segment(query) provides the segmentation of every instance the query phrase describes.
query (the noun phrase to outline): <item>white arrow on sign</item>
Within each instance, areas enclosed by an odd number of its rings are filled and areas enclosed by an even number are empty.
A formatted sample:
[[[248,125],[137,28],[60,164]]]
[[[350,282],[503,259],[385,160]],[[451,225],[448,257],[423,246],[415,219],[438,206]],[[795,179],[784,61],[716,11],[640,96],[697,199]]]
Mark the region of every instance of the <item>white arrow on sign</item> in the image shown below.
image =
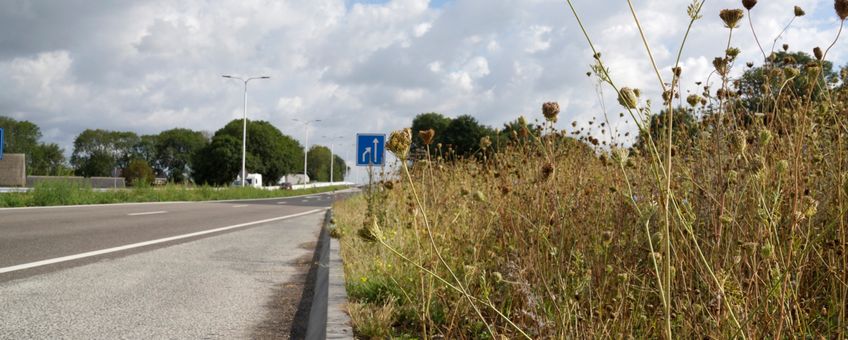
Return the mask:
[[[373,147],[374,152],[372,155],[372,157],[373,163],[377,163],[377,155],[376,153],[377,147],[379,143],[377,138],[376,137],[373,141],[374,149]],[[368,149],[370,148],[365,148]]]
[[[365,150],[361,156],[362,162],[366,162],[367,161],[366,156],[371,153],[371,148],[369,147],[365,147]]]

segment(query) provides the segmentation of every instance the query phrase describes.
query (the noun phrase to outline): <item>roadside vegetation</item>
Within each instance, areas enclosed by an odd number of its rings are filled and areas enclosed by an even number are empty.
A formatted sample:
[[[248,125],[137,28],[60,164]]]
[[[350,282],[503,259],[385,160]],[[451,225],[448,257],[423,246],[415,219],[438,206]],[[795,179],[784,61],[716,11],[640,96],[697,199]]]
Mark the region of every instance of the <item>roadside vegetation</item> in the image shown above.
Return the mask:
[[[710,79],[697,79],[703,91],[681,94],[680,84],[687,71],[676,65],[666,70],[654,67],[663,105],[650,105],[638,90],[616,82],[616,74],[586,36],[595,54],[589,75],[618,97],[621,113],[602,114],[590,121],[574,122],[568,130],[554,130],[560,112],[557,103],[543,103],[539,123],[531,126],[522,116],[495,134],[481,137],[473,154],[459,157],[451,146],[434,143],[434,137],[445,132],[431,126],[394,132],[386,144],[402,161],[397,172],[359,197],[336,203],[334,237],[340,238],[352,318],[357,336],[367,338],[517,339],[522,338],[692,338],[846,338],[848,330],[848,160],[848,89],[846,68],[835,71],[827,58],[848,16],[848,0],[836,0],[833,5],[841,26],[833,31],[834,38],[809,53],[789,53],[789,46],[760,46],[763,62],[742,65],[732,39],[739,34],[755,34],[756,0],[743,0],[743,9],[729,9],[716,13],[701,13],[702,0],[688,6],[689,28],[703,15],[721,15],[727,34],[727,48],[714,58]],[[624,134],[610,128],[612,120],[625,120],[639,132],[636,144],[623,145]],[[789,26],[805,14],[802,8],[787,8]],[[630,7],[635,26],[641,32],[636,11]],[[577,8],[567,5],[583,28]]]
[[[132,188],[97,191],[79,183],[63,181],[40,182],[31,192],[15,193],[0,193],[0,208],[44,206],[102,204],[145,202],[206,201],[244,199],[278,198],[326,192],[345,189],[347,186],[337,186],[292,190],[266,190],[249,187],[218,187],[202,186],[194,187],[172,184],[159,187],[154,187],[143,185]]]

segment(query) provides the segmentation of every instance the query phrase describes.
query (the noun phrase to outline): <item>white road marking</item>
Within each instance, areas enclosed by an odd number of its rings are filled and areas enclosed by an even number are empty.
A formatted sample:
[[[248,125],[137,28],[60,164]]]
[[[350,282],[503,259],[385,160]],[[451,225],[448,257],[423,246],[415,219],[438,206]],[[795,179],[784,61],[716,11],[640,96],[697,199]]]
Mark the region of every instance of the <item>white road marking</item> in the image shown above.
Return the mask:
[[[278,206],[279,205],[287,204],[287,202],[283,201],[277,202]]]
[[[234,205],[233,208],[239,208],[246,207],[249,205]]]
[[[132,213],[126,214],[129,216],[142,216],[147,215],[164,214],[168,212],[166,211],[152,211],[150,212]]]
[[[288,219],[324,211],[330,208],[321,208],[295,214],[239,224],[208,230],[164,238],[99,250],[34,262],[17,265],[8,267],[0,268],[0,274],[38,267],[53,264],[91,257],[116,252],[167,242],[188,238],[229,230],[265,223]]]

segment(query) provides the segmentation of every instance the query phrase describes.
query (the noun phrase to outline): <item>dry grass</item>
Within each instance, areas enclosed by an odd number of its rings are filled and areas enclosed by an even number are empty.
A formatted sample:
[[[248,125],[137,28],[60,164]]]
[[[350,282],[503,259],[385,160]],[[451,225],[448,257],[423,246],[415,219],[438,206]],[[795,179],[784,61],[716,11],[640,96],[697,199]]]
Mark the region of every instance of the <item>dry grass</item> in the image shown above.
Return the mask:
[[[698,137],[684,143],[670,137],[679,132],[667,123],[647,139],[651,110],[622,88],[622,104],[642,127],[645,144],[642,148],[622,149],[616,142],[592,147],[549,127],[539,134],[515,134],[508,145],[482,150],[478,159],[423,160],[398,174],[398,180],[375,187],[361,197],[336,205],[337,235],[341,238],[350,298],[355,304],[354,323],[361,337],[523,338],[696,337],[723,338],[844,338],[848,329],[848,233],[845,214],[848,177],[845,139],[848,134],[848,89],[842,81],[822,86],[815,65],[780,65],[766,61],[768,83],[782,84],[807,79],[797,88],[763,86],[758,98],[765,104],[747,110],[722,67],[734,67],[730,48],[716,65],[718,83],[690,108],[703,119],[695,125]],[[601,82],[619,91],[599,55],[594,69]],[[579,139],[598,145],[599,123],[577,135]],[[661,87],[674,99],[679,72],[671,72],[671,87]],[[402,139],[394,152],[404,155]],[[697,21],[699,7],[689,13]],[[667,109],[681,100],[667,100]]]

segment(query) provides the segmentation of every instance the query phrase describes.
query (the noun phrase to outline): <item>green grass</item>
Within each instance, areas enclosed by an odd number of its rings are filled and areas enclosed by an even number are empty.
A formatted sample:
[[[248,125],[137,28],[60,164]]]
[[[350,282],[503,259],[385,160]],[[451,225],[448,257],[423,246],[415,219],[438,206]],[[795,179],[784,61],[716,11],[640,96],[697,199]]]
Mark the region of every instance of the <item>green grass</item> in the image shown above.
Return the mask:
[[[102,191],[96,191],[87,186],[72,182],[44,182],[37,184],[33,191],[22,193],[0,193],[0,207],[22,207],[72,205],[103,204],[147,202],[200,201],[247,199],[277,198],[318,193],[343,189],[347,186],[338,186],[293,190],[265,190],[253,188],[244,188],[234,187],[216,188],[207,186],[191,187],[171,184],[161,187],[143,187]]]

